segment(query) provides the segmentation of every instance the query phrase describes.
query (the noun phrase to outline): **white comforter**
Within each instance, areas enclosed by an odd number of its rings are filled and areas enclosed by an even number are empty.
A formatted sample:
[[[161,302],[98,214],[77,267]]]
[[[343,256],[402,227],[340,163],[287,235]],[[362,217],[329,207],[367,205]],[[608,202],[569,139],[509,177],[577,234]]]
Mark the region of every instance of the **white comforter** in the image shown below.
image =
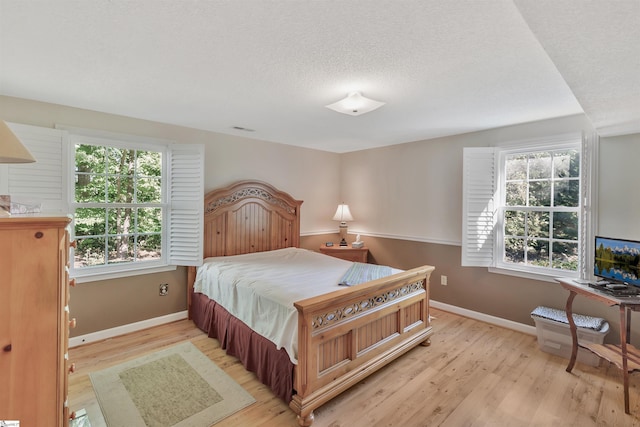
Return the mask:
[[[254,330],[274,343],[278,349],[285,348],[291,359],[292,363],[297,364],[298,345],[297,334],[297,311],[292,303],[300,300],[340,289],[338,283],[353,263],[307,250],[296,248],[288,248],[273,251],[233,256],[207,258],[198,270],[194,286],[194,290],[205,294],[219,303],[232,314]]]

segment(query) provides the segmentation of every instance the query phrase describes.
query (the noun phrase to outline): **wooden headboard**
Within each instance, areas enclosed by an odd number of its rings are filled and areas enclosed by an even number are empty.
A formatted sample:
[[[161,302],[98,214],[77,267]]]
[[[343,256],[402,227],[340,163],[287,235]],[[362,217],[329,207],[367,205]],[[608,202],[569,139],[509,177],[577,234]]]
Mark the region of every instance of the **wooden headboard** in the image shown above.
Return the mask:
[[[204,214],[204,257],[233,255],[272,250],[290,247],[300,247],[300,207],[303,201],[298,200],[266,183],[259,181],[247,180],[237,182],[225,188],[214,190],[205,195]]]

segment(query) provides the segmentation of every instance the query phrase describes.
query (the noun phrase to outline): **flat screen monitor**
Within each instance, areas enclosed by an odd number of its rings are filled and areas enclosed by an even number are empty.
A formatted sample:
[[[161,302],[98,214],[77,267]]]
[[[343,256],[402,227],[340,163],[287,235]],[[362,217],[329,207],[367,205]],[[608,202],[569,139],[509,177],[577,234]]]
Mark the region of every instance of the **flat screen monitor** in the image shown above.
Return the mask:
[[[596,276],[615,283],[624,283],[640,287],[640,241],[596,236],[595,241],[595,251],[594,274]]]

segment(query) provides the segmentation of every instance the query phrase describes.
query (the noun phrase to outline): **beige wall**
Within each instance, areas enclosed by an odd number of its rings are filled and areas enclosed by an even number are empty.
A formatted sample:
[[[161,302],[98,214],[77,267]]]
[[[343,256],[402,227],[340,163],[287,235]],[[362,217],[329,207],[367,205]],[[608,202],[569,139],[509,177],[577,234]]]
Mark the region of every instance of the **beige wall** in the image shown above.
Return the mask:
[[[409,268],[424,264],[435,265],[430,295],[433,300],[525,324],[534,325],[529,313],[539,305],[561,308],[565,305],[567,293],[554,283],[491,273],[485,268],[461,267],[462,148],[468,146],[488,146],[507,141],[539,138],[572,132],[590,131],[591,127],[586,117],[575,116],[505,128],[346,154],[342,156],[343,167],[342,198],[349,204],[355,220],[349,226],[349,233],[360,233],[376,262],[400,268]],[[634,172],[640,153],[640,134],[621,137],[602,138],[600,142],[598,188],[598,233],[615,237],[624,237],[640,240],[640,199],[637,195],[637,179]],[[608,318],[612,327],[607,341],[618,339],[618,310],[577,298],[574,305],[575,312]],[[448,276],[448,286],[440,286],[440,275]],[[635,334],[640,336],[640,319],[634,321]]]
[[[336,154],[209,132],[130,118],[15,98],[0,96],[0,119],[11,122],[51,128],[58,124],[140,136],[168,139],[180,143],[201,143],[205,145],[206,166],[205,191],[227,185],[239,179],[259,179],[270,183],[304,201],[301,210],[301,232],[307,234],[320,233],[337,228],[331,218],[339,201],[339,178],[340,156]],[[180,268],[175,271],[78,284],[71,292],[70,309],[71,315],[77,319],[78,325],[72,332],[72,337],[186,310],[186,269]],[[168,296],[159,297],[159,286],[168,282],[170,290]]]
[[[70,308],[71,316],[77,319],[77,327],[70,331],[72,337],[79,336],[102,330],[113,328],[186,310],[186,267],[178,267],[175,271],[141,275],[124,278],[90,282],[78,284],[71,289]],[[165,296],[159,296],[159,284],[169,284],[169,293]]]
[[[635,239],[640,241],[640,163],[640,134],[603,138],[600,144],[599,169],[598,216],[598,233],[604,236]]]
[[[349,224],[349,231],[396,238],[403,238],[461,245],[462,201],[462,155],[464,147],[489,146],[507,142],[546,137],[592,129],[588,121],[584,116],[572,116],[566,118],[507,127],[488,131],[472,133],[344,154],[342,158],[342,197],[349,206],[355,220]]]
[[[337,203],[343,201],[349,204],[355,219],[349,226],[352,241],[358,231],[369,248],[372,261],[401,268],[430,264],[435,266],[431,295],[434,300],[533,326],[529,314],[538,304],[563,308],[566,295],[557,284],[489,273],[486,268],[464,268],[460,266],[462,183],[462,149],[466,146],[489,146],[500,142],[536,138],[591,129],[588,120],[582,116],[571,117],[339,155],[192,129],[0,96],[0,117],[6,121],[49,127],[60,124],[173,140],[186,143],[204,143],[206,148],[206,191],[242,179],[262,179],[302,200],[302,247],[315,250],[326,241],[337,241],[336,224],[330,219]],[[81,284],[71,291],[71,314],[78,319],[78,328],[72,332],[76,336],[181,311],[186,309],[186,273],[183,267],[175,271]],[[640,224],[637,220],[640,204],[633,171],[640,154],[640,134],[630,136],[603,138],[600,145],[598,232],[605,235],[640,239]],[[616,340],[618,310],[576,299],[575,311],[608,318],[614,327],[607,340]],[[160,283],[170,283],[169,296],[160,297],[157,290]],[[440,286],[440,275],[448,276],[448,286]]]
[[[298,199],[304,200],[301,210],[301,233],[310,233],[331,230],[336,226],[330,219],[340,199],[339,190],[340,158],[338,154],[204,131],[166,124],[15,98],[0,96],[0,119],[11,122],[52,128],[57,125],[65,125],[118,133],[171,140],[180,143],[201,143],[205,145],[205,192],[244,179],[258,179],[268,182]]]

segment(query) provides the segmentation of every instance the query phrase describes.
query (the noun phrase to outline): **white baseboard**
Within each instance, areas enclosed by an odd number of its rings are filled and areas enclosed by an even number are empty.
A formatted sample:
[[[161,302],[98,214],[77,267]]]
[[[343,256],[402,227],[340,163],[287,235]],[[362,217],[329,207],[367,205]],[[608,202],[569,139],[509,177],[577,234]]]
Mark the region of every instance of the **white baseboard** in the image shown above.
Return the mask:
[[[447,304],[432,300],[430,300],[430,306],[434,308],[460,315],[495,325],[525,333],[531,335],[537,335],[536,327],[532,326],[489,315],[483,313],[470,310]]]
[[[80,336],[70,338],[69,343],[69,348],[114,337],[120,335],[145,329],[155,326],[179,320],[185,319],[189,316],[187,311],[183,311],[163,316],[108,329]],[[535,327],[478,312],[431,300],[429,305],[435,308],[481,321],[536,336],[537,332]]]
[[[73,337],[69,339],[69,348],[98,341],[133,332],[149,328],[155,326],[185,319],[189,316],[187,310],[141,321],[108,329],[95,332],[80,336]]]

